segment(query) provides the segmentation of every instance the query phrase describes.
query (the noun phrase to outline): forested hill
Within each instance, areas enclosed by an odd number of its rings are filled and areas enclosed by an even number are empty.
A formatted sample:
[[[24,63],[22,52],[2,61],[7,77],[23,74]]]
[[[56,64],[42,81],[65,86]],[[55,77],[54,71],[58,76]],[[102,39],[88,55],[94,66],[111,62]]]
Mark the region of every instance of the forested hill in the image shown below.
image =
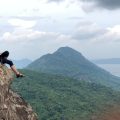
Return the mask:
[[[108,72],[97,66],[88,60],[79,52],[69,47],[62,47],[57,50],[57,51],[52,54],[49,54],[45,55],[34,61],[30,64],[27,66],[27,70],[28,69],[36,71],[39,71],[44,73],[57,74],[64,76],[67,76],[72,77],[79,80],[86,80],[90,82],[100,83],[101,84],[112,87],[116,89],[120,89],[120,78],[116,77],[112,75]]]
[[[20,94],[21,94],[23,98],[29,102],[37,113],[39,117],[39,120],[90,120],[90,118],[94,116],[94,118],[101,115],[102,113],[106,111],[110,108],[115,105],[119,106],[120,94],[119,92],[116,92],[109,88],[103,86],[99,84],[91,83],[83,81],[79,81],[71,78],[59,76],[60,75],[54,75],[42,73],[37,72],[28,70],[22,70],[22,72],[27,76],[21,79],[16,79],[12,85],[12,88]]]

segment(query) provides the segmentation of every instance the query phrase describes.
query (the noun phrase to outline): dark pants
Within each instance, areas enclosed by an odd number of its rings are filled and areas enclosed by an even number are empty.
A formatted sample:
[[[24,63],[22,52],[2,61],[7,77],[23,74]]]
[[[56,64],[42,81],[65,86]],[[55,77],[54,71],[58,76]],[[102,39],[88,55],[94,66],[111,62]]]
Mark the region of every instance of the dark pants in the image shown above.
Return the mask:
[[[5,58],[1,58],[0,61],[2,64],[8,64],[10,67],[14,65],[12,61]]]

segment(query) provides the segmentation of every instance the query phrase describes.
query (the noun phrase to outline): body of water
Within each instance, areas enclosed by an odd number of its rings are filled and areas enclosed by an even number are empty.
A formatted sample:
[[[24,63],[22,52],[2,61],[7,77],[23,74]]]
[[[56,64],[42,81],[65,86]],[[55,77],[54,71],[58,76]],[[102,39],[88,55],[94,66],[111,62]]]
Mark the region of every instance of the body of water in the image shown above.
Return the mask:
[[[120,77],[120,64],[97,64],[98,66],[108,71],[112,74]]]

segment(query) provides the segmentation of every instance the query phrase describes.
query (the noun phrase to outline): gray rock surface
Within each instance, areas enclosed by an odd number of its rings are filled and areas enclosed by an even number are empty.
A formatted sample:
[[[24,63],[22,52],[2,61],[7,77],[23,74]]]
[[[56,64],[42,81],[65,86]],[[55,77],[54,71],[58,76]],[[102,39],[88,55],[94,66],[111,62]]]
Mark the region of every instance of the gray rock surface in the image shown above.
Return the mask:
[[[37,116],[32,109],[32,107],[24,101],[24,99],[10,89],[10,85],[13,80],[13,75],[12,71],[5,66],[0,64],[0,120],[37,120]]]

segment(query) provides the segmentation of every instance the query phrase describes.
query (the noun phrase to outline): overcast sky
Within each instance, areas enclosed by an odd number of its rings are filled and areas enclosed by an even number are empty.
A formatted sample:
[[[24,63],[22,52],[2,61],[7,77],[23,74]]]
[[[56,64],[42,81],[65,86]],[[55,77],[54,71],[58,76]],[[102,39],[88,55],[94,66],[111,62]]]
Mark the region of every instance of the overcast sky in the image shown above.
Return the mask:
[[[0,51],[9,50],[11,59],[17,59],[28,58],[33,60],[47,53],[52,53],[60,47],[67,46],[71,47],[79,51],[86,57],[89,59],[108,58],[116,58],[120,57],[119,50],[120,52],[120,0],[0,0]]]

